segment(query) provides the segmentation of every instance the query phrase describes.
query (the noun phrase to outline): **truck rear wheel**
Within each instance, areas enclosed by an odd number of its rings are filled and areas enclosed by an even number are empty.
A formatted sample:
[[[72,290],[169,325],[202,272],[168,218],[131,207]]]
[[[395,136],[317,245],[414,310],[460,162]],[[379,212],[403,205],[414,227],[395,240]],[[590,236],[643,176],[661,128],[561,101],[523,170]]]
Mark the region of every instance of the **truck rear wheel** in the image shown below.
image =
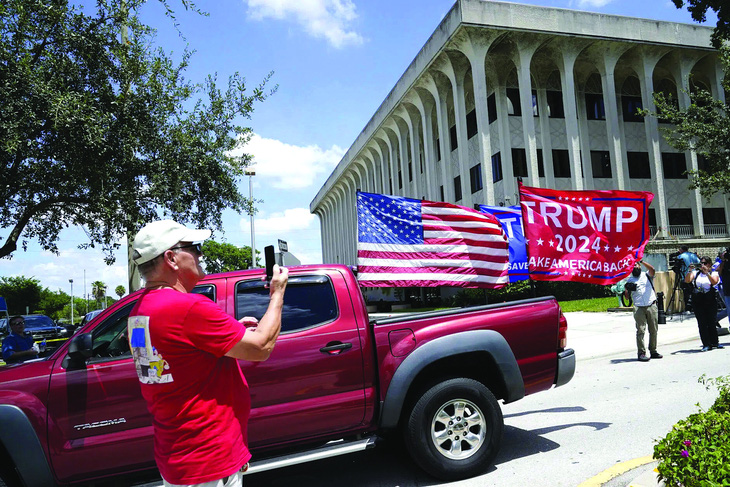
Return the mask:
[[[503,430],[503,416],[497,400],[488,388],[476,380],[464,378],[456,378],[439,383],[425,392],[415,404],[408,417],[404,429],[405,442],[411,456],[422,469],[435,477],[445,480],[458,480],[474,476],[483,472],[493,461],[499,449]]]

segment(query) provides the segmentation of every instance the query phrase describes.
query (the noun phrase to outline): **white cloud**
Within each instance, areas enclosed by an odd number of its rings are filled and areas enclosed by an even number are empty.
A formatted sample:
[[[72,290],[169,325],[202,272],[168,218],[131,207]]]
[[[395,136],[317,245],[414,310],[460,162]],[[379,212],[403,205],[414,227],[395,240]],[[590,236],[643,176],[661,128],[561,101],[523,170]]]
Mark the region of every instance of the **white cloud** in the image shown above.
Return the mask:
[[[279,213],[275,213],[263,218],[257,218],[255,221],[255,230],[257,235],[262,235],[283,234],[291,232],[298,232],[306,230],[314,229],[314,224],[317,220],[316,216],[310,212],[308,208],[292,208]],[[249,224],[249,220],[245,218],[241,220],[241,227],[244,231]]]
[[[590,7],[599,8],[604,6],[612,2],[614,0],[578,0],[578,6],[581,7]]]
[[[273,178],[272,187],[289,190],[306,188],[312,185],[322,175],[328,175],[341,159],[346,150],[334,145],[328,149],[323,149],[316,145],[304,146],[291,145],[274,139],[267,139],[255,134],[242,150],[253,155],[256,174],[256,178]]]
[[[247,0],[249,17],[259,21],[268,18],[279,20],[292,20],[304,28],[306,32],[315,37],[326,39],[334,48],[341,48],[347,45],[359,45],[363,43],[363,37],[351,28],[351,24],[357,17],[355,4],[350,0]]]

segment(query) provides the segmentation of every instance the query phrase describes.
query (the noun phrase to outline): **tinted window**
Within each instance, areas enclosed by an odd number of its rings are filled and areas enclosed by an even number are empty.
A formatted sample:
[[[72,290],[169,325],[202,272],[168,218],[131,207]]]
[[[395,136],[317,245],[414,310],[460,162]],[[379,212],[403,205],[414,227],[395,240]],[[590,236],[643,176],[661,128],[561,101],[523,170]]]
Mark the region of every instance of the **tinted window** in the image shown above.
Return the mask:
[[[627,154],[629,177],[633,179],[651,179],[651,174],[649,156],[648,152],[628,152]]]
[[[127,305],[115,313],[92,331],[93,354],[91,360],[112,357],[116,358],[125,357],[131,357],[131,352],[129,346],[127,328],[127,319],[136,301]]]
[[[571,178],[570,163],[569,154],[567,150],[562,150],[554,149],[552,152],[553,159],[553,163],[554,177],[559,178]]]
[[[282,314],[282,333],[308,328],[334,320],[339,315],[333,289],[330,279],[326,276],[295,276],[290,278],[286,289]],[[258,280],[239,282],[236,287],[236,318],[240,319],[245,316],[252,316],[260,320],[266,311],[269,303],[269,290],[265,288],[263,282]]]
[[[216,302],[215,293],[215,285],[201,285],[196,287],[190,292],[192,293],[199,294],[203,295],[207,297],[212,301]]]
[[[664,176],[667,179],[688,179],[687,172],[685,153],[662,153],[662,160]]]

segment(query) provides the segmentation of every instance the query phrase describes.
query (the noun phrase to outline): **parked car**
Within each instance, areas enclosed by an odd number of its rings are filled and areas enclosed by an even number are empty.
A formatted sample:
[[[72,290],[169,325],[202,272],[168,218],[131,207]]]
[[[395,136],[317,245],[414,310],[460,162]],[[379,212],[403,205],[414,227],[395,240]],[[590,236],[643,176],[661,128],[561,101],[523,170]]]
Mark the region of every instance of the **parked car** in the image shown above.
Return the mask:
[[[88,322],[98,315],[104,310],[102,309],[98,309],[89,312],[84,316],[79,326],[83,326]]]
[[[58,325],[49,316],[38,314],[32,315],[23,315],[25,322],[25,329],[26,333],[30,333],[36,341],[40,341],[44,339],[50,339],[67,338],[71,335],[66,327]]]
[[[252,408],[248,431],[253,457],[248,474],[375,447],[377,437],[400,434],[415,463],[439,479],[456,480],[480,474],[489,468],[499,451],[504,425],[500,402],[508,403],[571,381],[575,367],[575,352],[566,346],[568,324],[554,297],[416,314],[377,320],[370,318],[357,282],[350,268],[339,265],[291,266],[283,307],[281,334],[269,359],[264,362],[239,361],[250,388]],[[89,485],[105,480],[128,486],[134,482],[121,475],[159,476],[155,467],[151,418],[141,392],[129,346],[127,319],[141,292],[133,293],[113,304],[45,359],[0,368],[0,424],[14,426],[0,428],[0,484],[41,485]],[[209,297],[234,318],[263,316],[270,300],[262,268],[206,276],[193,291]]]

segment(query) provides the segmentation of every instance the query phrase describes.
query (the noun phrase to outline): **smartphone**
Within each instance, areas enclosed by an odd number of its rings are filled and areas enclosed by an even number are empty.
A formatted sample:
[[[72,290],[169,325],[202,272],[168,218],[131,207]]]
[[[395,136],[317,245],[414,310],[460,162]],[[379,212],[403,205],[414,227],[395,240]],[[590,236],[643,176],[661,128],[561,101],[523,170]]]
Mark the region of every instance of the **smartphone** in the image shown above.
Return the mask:
[[[265,247],[264,251],[265,255],[266,275],[267,280],[271,280],[273,273],[273,267],[275,263],[275,257],[273,244]]]

